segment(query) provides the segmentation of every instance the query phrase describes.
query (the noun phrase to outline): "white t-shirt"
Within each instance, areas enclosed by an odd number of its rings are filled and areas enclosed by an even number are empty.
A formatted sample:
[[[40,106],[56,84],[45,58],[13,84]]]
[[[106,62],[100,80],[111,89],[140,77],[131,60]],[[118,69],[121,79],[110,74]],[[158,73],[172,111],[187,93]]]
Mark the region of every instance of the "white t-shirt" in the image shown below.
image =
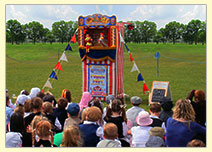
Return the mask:
[[[131,128],[132,140],[132,147],[145,147],[145,145],[148,140],[150,135],[149,132],[152,127],[150,126],[136,126]]]

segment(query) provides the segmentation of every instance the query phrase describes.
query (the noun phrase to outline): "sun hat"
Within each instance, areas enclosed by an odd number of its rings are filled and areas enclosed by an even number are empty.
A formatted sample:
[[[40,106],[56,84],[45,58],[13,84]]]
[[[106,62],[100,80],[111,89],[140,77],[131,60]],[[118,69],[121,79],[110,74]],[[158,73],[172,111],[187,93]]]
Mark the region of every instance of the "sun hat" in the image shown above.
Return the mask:
[[[17,99],[17,104],[19,104],[24,105],[25,101],[32,98],[29,98],[31,97],[24,95],[26,94],[22,94],[18,96]]]
[[[15,132],[8,132],[7,134],[6,132],[6,137],[5,141],[6,147],[22,147],[22,141],[21,137],[22,137],[21,133]]]
[[[115,99],[114,95],[110,95],[106,96],[106,103],[109,104]]]
[[[132,104],[141,104],[142,100],[141,98],[137,96],[133,96],[133,98],[132,96],[130,100]]]
[[[76,103],[73,103],[69,104],[69,105],[67,109],[67,111],[70,115],[71,116],[77,116],[80,110],[80,108],[78,104]]]
[[[165,134],[164,128],[160,127],[154,127],[150,129],[149,134],[152,136],[158,136],[162,138],[163,138]]]
[[[32,99],[32,98],[36,97],[37,93],[41,91],[40,88],[36,87],[35,87],[31,89],[29,97]]]
[[[88,107],[88,103],[92,98],[91,94],[89,93],[91,92],[83,92],[80,103],[79,104],[80,110],[82,110],[84,108]]]
[[[151,125],[153,121],[150,117],[149,113],[145,111],[141,111],[136,118],[136,121],[138,125],[142,126],[146,126]]]

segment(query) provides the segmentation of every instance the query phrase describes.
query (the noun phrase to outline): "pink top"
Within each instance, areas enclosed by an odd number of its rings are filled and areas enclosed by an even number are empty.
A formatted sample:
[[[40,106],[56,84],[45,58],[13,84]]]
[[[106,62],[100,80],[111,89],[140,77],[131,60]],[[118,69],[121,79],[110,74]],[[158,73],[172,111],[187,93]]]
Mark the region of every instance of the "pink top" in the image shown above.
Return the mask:
[[[91,92],[83,92],[83,94],[81,100],[79,104],[80,110],[81,112],[82,108],[83,108],[86,107],[84,108],[88,107],[88,103],[92,98],[91,94],[89,93]]]

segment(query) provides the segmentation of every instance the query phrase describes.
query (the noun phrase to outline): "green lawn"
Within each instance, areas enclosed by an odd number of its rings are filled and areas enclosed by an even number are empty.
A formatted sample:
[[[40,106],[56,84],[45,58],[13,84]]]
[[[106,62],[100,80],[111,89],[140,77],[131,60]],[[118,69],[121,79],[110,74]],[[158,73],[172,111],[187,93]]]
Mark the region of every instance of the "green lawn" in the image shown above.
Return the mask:
[[[191,89],[201,89],[206,91],[206,45],[170,44],[142,44],[128,43],[127,45],[142,75],[146,82],[149,89],[152,87],[152,81],[169,81],[170,83],[172,95],[174,102],[181,98],[185,98]],[[61,44],[62,43],[46,44],[36,43],[38,44],[24,44],[16,45],[6,44],[6,87],[9,91],[10,95],[14,94],[18,95],[22,89],[30,90],[31,88],[36,86],[42,88],[52,71],[67,45],[67,43]],[[53,89],[49,90],[59,99],[61,92],[64,88],[71,90],[74,102],[79,102],[82,94],[82,73],[81,60],[80,58],[77,44],[71,44],[73,52],[68,51],[66,55],[69,61],[68,63],[64,62],[62,63],[63,71],[60,71],[58,75],[58,80],[54,80],[52,83]],[[130,72],[133,65],[126,50],[125,49],[124,64],[124,90],[130,97],[136,95],[141,97],[144,101],[142,105],[143,108],[148,109],[148,96],[144,95],[142,91],[143,82],[136,82],[138,73],[136,72]],[[160,52],[161,57],[159,59],[159,77],[157,77],[156,68],[156,60],[154,57],[155,52]],[[129,102],[127,99],[128,109],[130,106]]]

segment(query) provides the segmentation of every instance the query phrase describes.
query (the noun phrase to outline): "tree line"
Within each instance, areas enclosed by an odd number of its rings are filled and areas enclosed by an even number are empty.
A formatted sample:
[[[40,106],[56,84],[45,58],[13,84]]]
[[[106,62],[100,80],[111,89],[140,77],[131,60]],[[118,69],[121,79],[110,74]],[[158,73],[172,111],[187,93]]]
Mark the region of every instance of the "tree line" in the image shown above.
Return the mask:
[[[178,42],[192,44],[202,43],[204,45],[206,42],[206,21],[202,21],[198,20],[191,20],[188,24],[184,24],[174,21],[167,23],[164,27],[157,30],[157,26],[156,23],[145,20],[146,21],[130,21],[134,26],[134,30],[129,30],[125,29],[125,42],[144,43],[152,42],[159,43],[172,43],[174,44]],[[54,42],[62,42],[60,43],[68,42],[71,38],[78,26],[78,21],[60,21],[52,23],[52,29],[45,28],[40,22],[34,21],[30,22],[26,24],[22,24],[15,19],[13,20],[11,19],[6,22],[6,42],[20,44],[18,43],[30,42],[34,43],[40,42],[44,43],[48,42],[52,44]],[[76,35],[77,37],[77,32]]]

